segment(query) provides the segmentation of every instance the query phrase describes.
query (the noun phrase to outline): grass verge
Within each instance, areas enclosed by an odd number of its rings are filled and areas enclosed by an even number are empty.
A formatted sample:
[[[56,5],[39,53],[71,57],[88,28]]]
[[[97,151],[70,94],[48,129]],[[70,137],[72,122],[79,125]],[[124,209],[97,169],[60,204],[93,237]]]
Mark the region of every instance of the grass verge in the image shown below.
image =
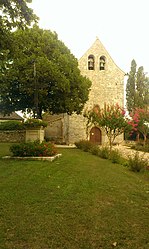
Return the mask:
[[[148,235],[149,227],[149,172],[137,174],[130,171],[126,168],[77,149],[59,149],[59,153],[62,153],[62,157],[52,162],[35,162],[11,160],[0,160],[0,198],[1,202],[0,217],[1,228],[0,249],[42,249],[99,249],[97,248],[109,249],[114,247],[115,244],[118,249],[149,249],[149,239]],[[8,155],[8,147],[0,145],[1,156]]]

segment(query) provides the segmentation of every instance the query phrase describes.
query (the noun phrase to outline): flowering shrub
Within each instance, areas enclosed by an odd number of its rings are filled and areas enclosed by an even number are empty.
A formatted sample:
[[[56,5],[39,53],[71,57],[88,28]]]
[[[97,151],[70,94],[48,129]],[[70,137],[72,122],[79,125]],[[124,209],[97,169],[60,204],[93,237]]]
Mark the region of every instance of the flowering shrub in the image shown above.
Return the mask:
[[[57,150],[53,143],[44,142],[40,143],[39,141],[34,141],[36,142],[29,142],[17,144],[12,145],[10,148],[10,150],[13,154],[13,156],[25,157],[30,156],[40,157],[42,156],[46,157],[55,155],[57,152]]]
[[[144,145],[145,145],[147,138],[147,136],[149,132],[149,110],[146,109],[136,108],[133,113],[130,114],[131,118],[131,121],[130,119],[129,123],[132,127],[133,132],[134,131],[137,131],[141,133],[143,135],[144,139]]]
[[[24,122],[24,126],[27,128],[37,128],[43,126],[41,127],[46,127],[47,125],[48,124],[40,119],[28,118],[30,119],[28,119]]]

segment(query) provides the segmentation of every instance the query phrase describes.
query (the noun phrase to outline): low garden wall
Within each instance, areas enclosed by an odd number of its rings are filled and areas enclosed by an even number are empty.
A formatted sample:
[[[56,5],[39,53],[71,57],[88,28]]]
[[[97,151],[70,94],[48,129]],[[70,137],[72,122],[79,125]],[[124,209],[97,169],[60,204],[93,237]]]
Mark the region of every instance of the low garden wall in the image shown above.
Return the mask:
[[[16,131],[0,131],[0,142],[25,142],[25,136],[26,132],[27,131],[23,130],[18,131],[20,130]]]

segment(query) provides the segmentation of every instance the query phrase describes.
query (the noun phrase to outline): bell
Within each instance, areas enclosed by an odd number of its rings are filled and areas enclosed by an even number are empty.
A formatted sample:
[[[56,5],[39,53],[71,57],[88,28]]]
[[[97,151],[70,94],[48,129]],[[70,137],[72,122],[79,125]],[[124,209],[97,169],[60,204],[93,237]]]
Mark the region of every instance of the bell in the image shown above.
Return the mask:
[[[100,67],[104,67],[104,62],[100,62]]]
[[[92,67],[93,67],[93,63],[94,65],[93,60],[89,60],[89,66]]]

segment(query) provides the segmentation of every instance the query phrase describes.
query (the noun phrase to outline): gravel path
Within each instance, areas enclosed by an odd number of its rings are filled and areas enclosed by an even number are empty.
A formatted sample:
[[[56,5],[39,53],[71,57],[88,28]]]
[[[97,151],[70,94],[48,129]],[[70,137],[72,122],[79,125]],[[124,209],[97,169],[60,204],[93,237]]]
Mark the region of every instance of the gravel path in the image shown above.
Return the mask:
[[[113,148],[120,150],[119,151],[121,152],[122,156],[126,157],[134,155],[136,152],[136,150],[134,150],[127,146],[122,145],[118,145]],[[140,156],[148,160],[149,162],[149,153],[145,152],[139,151],[139,156]]]

